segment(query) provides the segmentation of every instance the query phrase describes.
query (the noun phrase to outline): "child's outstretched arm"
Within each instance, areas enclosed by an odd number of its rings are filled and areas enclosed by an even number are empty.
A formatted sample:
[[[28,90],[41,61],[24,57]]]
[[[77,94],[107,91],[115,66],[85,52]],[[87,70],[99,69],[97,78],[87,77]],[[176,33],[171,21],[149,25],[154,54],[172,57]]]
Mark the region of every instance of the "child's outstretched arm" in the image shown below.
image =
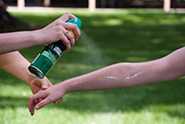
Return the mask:
[[[167,56],[157,60],[147,62],[137,63],[121,63],[112,65],[102,69],[77,77],[70,79],[51,87],[44,91],[39,92],[35,95],[30,98],[29,103],[29,109],[32,115],[33,113],[34,115],[34,108],[39,109],[46,105],[63,97],[65,93],[68,93],[76,91],[93,90],[109,89],[114,88],[120,88],[146,84],[148,83],[157,82],[165,80],[170,80],[175,79],[184,75],[185,75],[185,47],[180,49],[179,49]],[[39,100],[42,99],[41,101]]]

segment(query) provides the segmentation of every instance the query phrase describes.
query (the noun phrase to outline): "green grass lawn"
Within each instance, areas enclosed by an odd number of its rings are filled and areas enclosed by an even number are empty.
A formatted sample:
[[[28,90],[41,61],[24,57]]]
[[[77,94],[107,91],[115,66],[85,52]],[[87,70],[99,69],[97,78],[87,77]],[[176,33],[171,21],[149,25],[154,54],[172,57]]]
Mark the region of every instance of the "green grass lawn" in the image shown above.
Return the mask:
[[[27,101],[31,93],[28,87],[21,81],[11,76],[7,73],[1,70],[0,75],[0,124],[125,124],[175,124],[185,124],[185,84],[183,79],[172,81],[161,82],[161,84],[155,85],[121,89],[117,89],[105,91],[87,92],[80,92],[66,95],[63,103],[56,105],[50,105],[43,109],[37,112],[35,116],[31,117],[27,109]],[[150,60],[164,56],[176,49],[184,46],[185,26],[185,14],[165,14],[159,11],[138,10],[120,10],[117,12],[110,12],[104,13],[102,12],[90,13],[82,11],[73,12],[83,20],[83,31],[81,39],[76,45],[74,49],[66,53],[50,72],[47,77],[54,83],[79,75],[89,72],[96,69],[113,63],[122,62],[133,62]],[[58,11],[51,13],[29,13],[13,12],[12,14],[28,22],[34,26],[44,26],[62,14],[63,12]],[[31,61],[42,48],[43,47],[33,47],[35,48],[25,49],[21,51],[25,56],[27,58]]]

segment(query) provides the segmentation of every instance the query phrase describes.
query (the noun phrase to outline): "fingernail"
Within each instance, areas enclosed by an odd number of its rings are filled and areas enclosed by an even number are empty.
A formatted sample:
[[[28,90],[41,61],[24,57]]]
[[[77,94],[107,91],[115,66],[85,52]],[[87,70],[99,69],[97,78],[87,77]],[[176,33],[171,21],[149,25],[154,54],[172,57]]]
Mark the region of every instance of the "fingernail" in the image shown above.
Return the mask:
[[[72,44],[74,47],[75,43],[75,40],[74,38],[72,42],[74,43]]]
[[[68,50],[71,49],[71,45],[69,43],[68,48]]]
[[[32,112],[30,112],[31,116],[33,116],[35,114]]]
[[[38,110],[39,108],[39,106],[35,106],[35,109]]]

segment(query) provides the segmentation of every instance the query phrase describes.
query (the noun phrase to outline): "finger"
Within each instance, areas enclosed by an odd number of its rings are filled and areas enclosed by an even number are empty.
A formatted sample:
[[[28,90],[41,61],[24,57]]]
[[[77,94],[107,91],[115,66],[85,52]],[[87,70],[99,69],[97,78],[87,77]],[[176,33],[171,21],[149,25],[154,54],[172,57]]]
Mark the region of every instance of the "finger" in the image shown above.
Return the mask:
[[[70,42],[71,48],[75,43],[75,37],[73,33],[74,32],[69,31],[64,28],[63,27],[64,34],[68,39]]]
[[[29,111],[32,116],[34,115],[34,109],[35,103],[33,99],[31,98],[30,98],[28,103],[28,107]]]
[[[39,91],[39,92],[31,97],[31,99],[35,100],[38,99],[42,98],[42,99],[48,96],[48,93],[44,91]]]
[[[31,97],[30,97],[28,105],[29,110],[32,116],[33,114],[34,116],[34,109],[37,103],[40,102],[40,99],[43,99],[49,95],[45,92],[41,91],[39,92],[33,96]]]
[[[48,99],[48,97],[44,99],[35,106],[35,109],[39,110],[40,109],[50,103],[51,103],[50,99]]]
[[[73,45],[74,47],[75,41],[75,37],[73,33],[74,32],[67,31],[65,28],[65,34],[69,40],[72,47]]]
[[[66,12],[65,14],[64,12],[64,15],[60,17],[61,20],[65,22],[72,18],[77,18],[75,16],[70,13]]]
[[[72,46],[76,45],[75,44],[75,39],[73,38],[72,37],[71,42]]]
[[[32,86],[31,89],[33,94],[35,94],[41,89],[35,86]]]
[[[66,23],[62,25],[68,30],[71,30],[75,35],[75,39],[78,39],[80,36],[80,31],[78,27],[76,25],[68,23]]]
[[[38,101],[39,103],[39,100],[38,99],[34,99],[30,98],[29,101],[28,105],[29,111],[32,116],[34,115],[34,110],[35,112],[34,108]]]
[[[60,39],[66,47],[68,49],[70,49],[71,48],[71,44],[67,37],[63,34],[65,33],[61,33],[60,38]]]

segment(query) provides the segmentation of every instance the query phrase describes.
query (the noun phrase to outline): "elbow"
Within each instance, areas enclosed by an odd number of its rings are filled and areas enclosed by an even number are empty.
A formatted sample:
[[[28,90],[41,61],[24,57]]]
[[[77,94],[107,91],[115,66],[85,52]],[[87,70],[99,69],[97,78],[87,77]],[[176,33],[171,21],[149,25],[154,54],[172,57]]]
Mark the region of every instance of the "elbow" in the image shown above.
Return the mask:
[[[183,76],[185,73],[185,71],[183,71],[184,69],[178,67],[178,65],[175,65],[170,61],[166,58],[162,58],[157,67],[157,73],[160,75],[162,75],[163,80],[173,80]]]

